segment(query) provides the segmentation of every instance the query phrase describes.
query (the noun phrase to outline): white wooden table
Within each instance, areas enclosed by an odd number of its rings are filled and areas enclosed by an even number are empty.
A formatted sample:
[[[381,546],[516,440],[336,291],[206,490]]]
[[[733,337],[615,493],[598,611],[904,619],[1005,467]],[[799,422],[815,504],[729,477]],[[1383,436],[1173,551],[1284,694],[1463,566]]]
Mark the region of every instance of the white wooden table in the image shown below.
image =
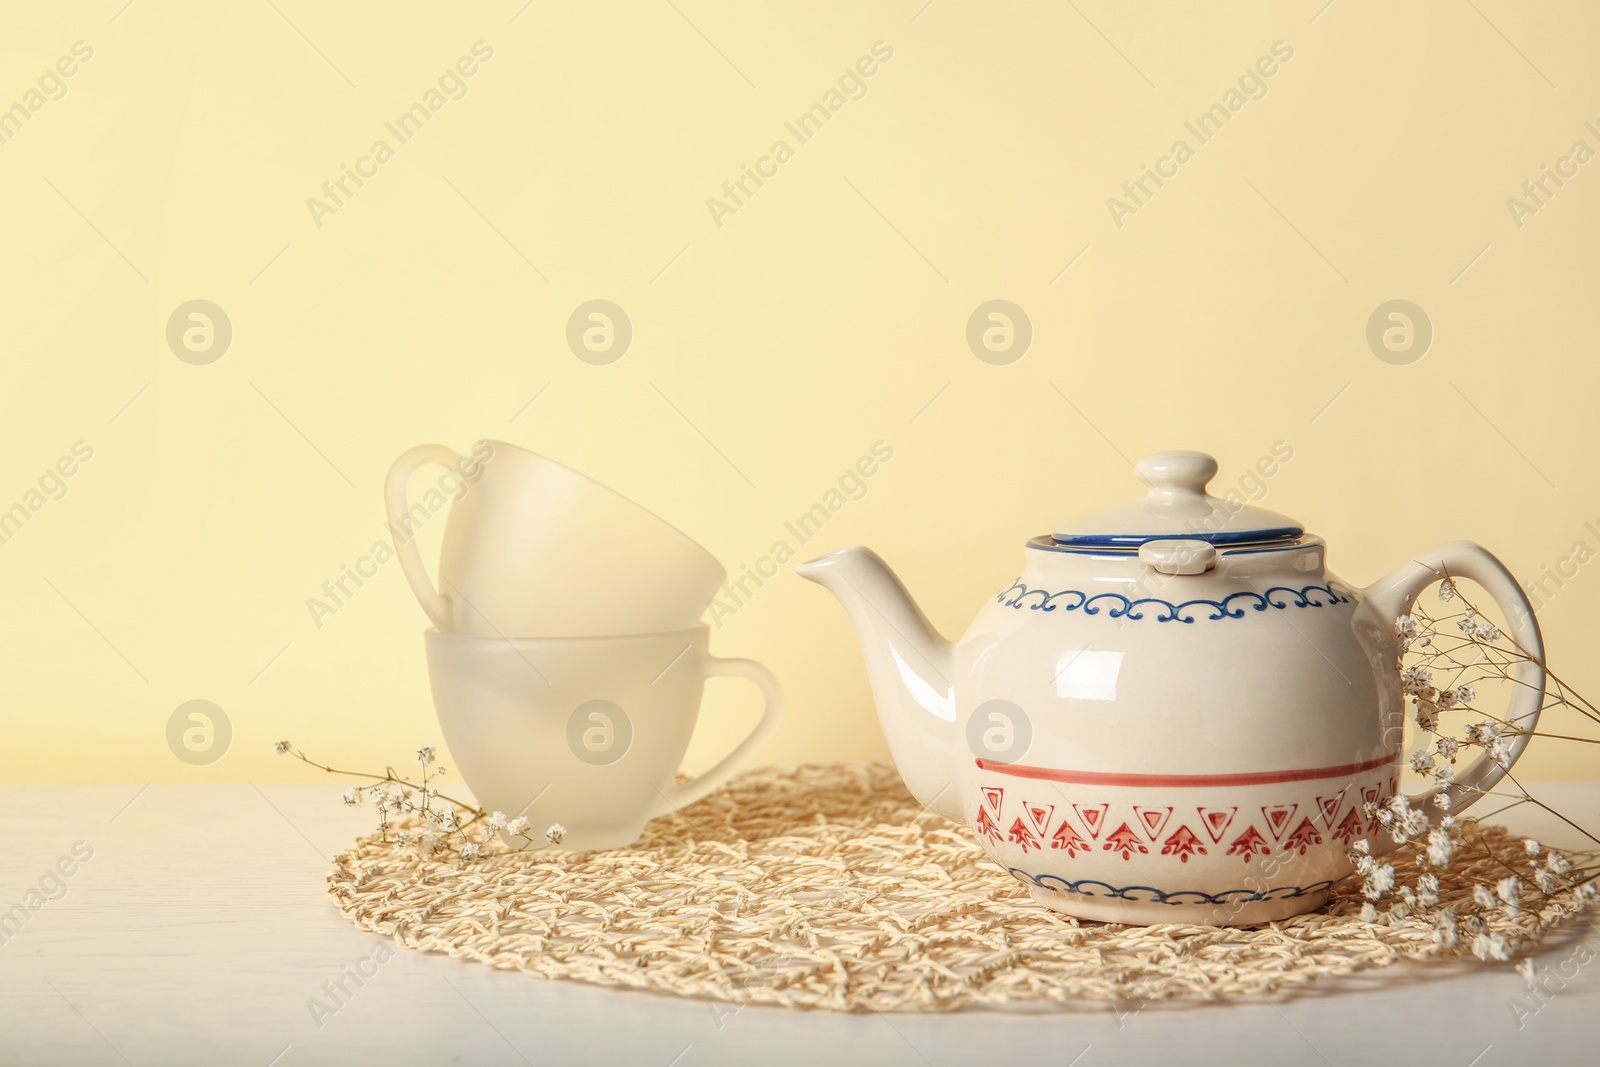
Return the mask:
[[[1327,984],[1309,993],[1223,1005],[1084,1007],[1062,1011],[848,1016],[722,1005],[538,979],[402,949],[380,964],[373,955],[384,940],[348,925],[322,892],[328,858],[368,826],[369,812],[344,809],[333,786],[0,786],[0,815],[7,844],[0,862],[0,916],[17,904],[39,906],[0,929],[0,1062],[11,1064],[265,1065],[330,1064],[595,1064],[662,1067],[704,1064],[991,1064],[1060,1065],[1262,1063],[1475,1065],[1600,1062],[1600,939],[1588,923],[1545,947],[1537,959],[1552,971],[1594,955],[1519,1028],[1509,1004],[1516,997],[1536,1006],[1509,965],[1405,967]],[[307,1003],[356,965],[369,974],[333,1014],[316,1020]],[[1597,811],[1600,785],[1549,783],[1541,794],[1565,810]],[[1507,823],[1554,843],[1577,843],[1550,823],[1529,816]]]

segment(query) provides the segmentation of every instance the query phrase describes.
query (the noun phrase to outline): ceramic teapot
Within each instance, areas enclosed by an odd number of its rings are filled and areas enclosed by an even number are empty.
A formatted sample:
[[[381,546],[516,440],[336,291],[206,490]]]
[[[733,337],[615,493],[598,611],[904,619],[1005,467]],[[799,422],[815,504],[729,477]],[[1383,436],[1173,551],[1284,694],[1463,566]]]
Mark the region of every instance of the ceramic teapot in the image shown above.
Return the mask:
[[[1496,601],[1510,638],[1542,663],[1542,642],[1530,603],[1503,565],[1480,546],[1459,541],[1414,557],[1364,590],[1346,584],[1326,569],[1326,543],[1286,516],[1205,493],[1217,462],[1201,452],[1173,451],[1146,457],[1135,468],[1150,490],[1143,500],[1027,541],[1022,574],[982,607],[959,644],[941,639],[884,561],[864,547],[847,548],[797,568],[840,598],[857,632],[890,752],[909,789],[927,807],[971,828],[986,851],[1050,908],[1093,920],[1141,924],[1173,921],[1248,926],[1320,907],[1335,882],[1351,872],[1348,845],[1366,837],[1376,852],[1394,846],[1366,805],[1388,801],[1398,790],[1404,730],[1397,622],[1424,589],[1448,575],[1476,581]],[[1543,703],[1543,671],[1532,662],[1520,664],[1506,721],[1531,731]],[[1507,771],[1481,755],[1458,770],[1450,801],[1457,814]],[[1441,813],[1426,794],[1410,799],[1436,818]],[[1524,733],[1511,742],[1513,762],[1529,739]]]

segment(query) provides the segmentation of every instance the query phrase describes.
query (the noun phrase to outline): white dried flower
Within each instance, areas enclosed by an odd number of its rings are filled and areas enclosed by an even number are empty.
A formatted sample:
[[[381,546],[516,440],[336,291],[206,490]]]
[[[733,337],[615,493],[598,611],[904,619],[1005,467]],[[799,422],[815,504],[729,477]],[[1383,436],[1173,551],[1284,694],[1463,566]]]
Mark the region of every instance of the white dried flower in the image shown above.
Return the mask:
[[[1414,639],[1415,646],[1421,648],[1427,648],[1431,643],[1431,636],[1425,633]]]
[[[1524,839],[1523,845],[1528,855],[1535,857],[1540,856],[1542,849],[1540,843],[1533,838]]]
[[[1380,914],[1372,903],[1368,902],[1363,904],[1358,914],[1359,920],[1366,923],[1376,923]]]
[[[1458,627],[1464,635],[1470,638],[1474,636],[1477,626],[1476,621],[1469,615],[1457,621]]]
[[[1501,934],[1493,932],[1485,932],[1474,937],[1472,943],[1472,952],[1480,959],[1491,959],[1503,961],[1510,959],[1510,946],[1508,940]]]
[[[1502,902],[1505,910],[1512,915],[1516,915],[1520,910],[1521,883],[1519,878],[1514,875],[1508,875],[1496,884],[1496,893]]]
[[[496,830],[504,828],[507,824],[507,818],[503,812],[495,811],[490,814],[488,824],[491,829]]]
[[[1420,876],[1417,881],[1416,888],[1416,894],[1418,903],[1426,908],[1438,904],[1440,883],[1436,875],[1429,873]]]
[[[1469,703],[1475,700],[1476,694],[1475,687],[1471,684],[1467,684],[1458,687],[1456,691],[1458,699],[1463,703]]]
[[[1460,741],[1454,737],[1442,737],[1437,739],[1435,747],[1439,755],[1446,760],[1453,762],[1460,747]]]
[[[1457,817],[1453,815],[1448,815],[1440,819],[1439,825],[1445,829],[1453,831],[1456,827],[1458,823]]]
[[[1405,669],[1402,675],[1402,682],[1404,691],[1410,693],[1423,693],[1432,689],[1431,682],[1432,675],[1431,671],[1422,667],[1414,666]]]
[[[1584,883],[1578,888],[1579,897],[1586,902],[1593,902],[1600,898],[1600,882],[1591,880]]]
[[[1502,635],[1501,629],[1492,624],[1479,622],[1476,626],[1474,638],[1487,643],[1495,643]]]
[[[1438,599],[1442,602],[1450,602],[1456,595],[1456,591],[1453,582],[1450,578],[1446,578],[1440,584],[1438,592]]]
[[[1390,828],[1390,832],[1397,844],[1403,844],[1428,832],[1430,825],[1428,817],[1423,811],[1416,809],[1407,809],[1403,816],[1397,817],[1395,825]]]
[[[1437,731],[1439,724],[1439,708],[1429,700],[1419,697],[1415,699],[1416,713],[1416,720],[1419,726],[1424,732],[1433,733]]]
[[[1540,890],[1547,895],[1551,895],[1557,892],[1560,886],[1560,879],[1551,871],[1547,868],[1541,867],[1534,867],[1534,878]]]
[[[1456,703],[1456,694],[1454,690],[1450,689],[1439,690],[1436,700],[1437,704],[1442,711],[1447,711],[1452,709]]]
[[[1427,857],[1430,864],[1439,867],[1447,867],[1450,863],[1455,851],[1456,843],[1448,831],[1436,827],[1429,832],[1427,843]]]
[[[1352,843],[1351,848],[1354,852],[1364,855],[1370,854],[1370,844],[1368,839],[1359,839]]]
[[[563,840],[566,833],[566,828],[560,824],[557,823],[550,826],[545,832],[545,837],[548,842],[553,845],[557,845]]]
[[[1441,790],[1432,796],[1431,801],[1435,807],[1443,811],[1448,811],[1451,807],[1453,802],[1448,791]]]
[[[1475,903],[1481,908],[1488,910],[1497,907],[1497,900],[1494,892],[1487,886],[1479,884],[1474,887],[1473,894]]]
[[[1397,633],[1401,636],[1406,637],[1415,636],[1418,628],[1416,623],[1410,614],[1402,614],[1396,618],[1395,623]]]
[[[513,835],[525,835],[529,828],[530,824],[528,819],[524,816],[519,816],[507,822],[506,827],[507,832]]]
[[[1436,916],[1433,934],[1434,942],[1444,948],[1452,948],[1457,944],[1458,936],[1458,928],[1454,915],[1448,911],[1442,911]]]
[[[1531,958],[1525,958],[1516,965],[1516,971],[1524,980],[1531,987],[1535,980],[1536,976],[1536,970],[1534,962]]]
[[[1552,851],[1547,855],[1546,866],[1553,874],[1564,875],[1570,872],[1572,868],[1571,859],[1564,853]]]
[[[360,788],[351,787],[345,791],[342,798],[345,805],[349,807],[356,807],[361,803],[362,795]]]
[[[1434,763],[1432,754],[1426,750],[1419,749],[1412,753],[1410,760],[1410,766],[1417,774],[1425,774],[1433,769]]]
[[[1509,768],[1512,760],[1511,742],[1504,738],[1497,738],[1488,745],[1487,752],[1490,759],[1503,768]]]
[[[275,755],[283,755],[288,753],[292,747],[290,742],[285,740],[274,742],[272,747]]]
[[[417,752],[416,763],[422,767],[426,767],[433,763],[435,758],[435,747],[432,745],[423,745]]]
[[[459,851],[460,858],[465,861],[472,861],[480,858],[481,852],[480,846],[476,843],[469,842],[460,846]]]
[[[1394,886],[1395,882],[1394,868],[1388,864],[1382,864],[1374,867],[1367,873],[1363,887],[1364,895],[1369,899],[1374,900],[1379,899]]]

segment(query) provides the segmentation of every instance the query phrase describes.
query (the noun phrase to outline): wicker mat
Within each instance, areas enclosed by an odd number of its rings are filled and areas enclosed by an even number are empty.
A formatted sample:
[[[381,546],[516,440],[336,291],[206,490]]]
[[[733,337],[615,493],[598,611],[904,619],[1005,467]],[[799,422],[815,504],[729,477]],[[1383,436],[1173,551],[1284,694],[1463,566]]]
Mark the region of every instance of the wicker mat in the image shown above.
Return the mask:
[[[1359,921],[1360,881],[1341,883],[1327,909],[1265,926],[1241,929],[1172,925],[1137,927],[1074,921],[1034,904],[1023,885],[986,858],[965,830],[920,808],[888,766],[836,764],[751,772],[677,815],[656,819],[631,849],[595,853],[494,851],[469,864],[449,852],[421,858],[369,835],[333,861],[329,892],[352,922],[410,946],[538,975],[726,1001],[845,1011],[928,1011],[1088,999],[1139,1002],[1181,997],[1215,999],[1270,992],[1390,964],[1460,953],[1437,946],[1428,919],[1372,924]],[[1568,892],[1494,923],[1514,949],[1583,910]],[[1442,902],[1470,898],[1469,870],[1492,882],[1506,872],[1482,853],[1463,848],[1441,883]],[[1482,827],[1487,843],[1501,854],[1522,855],[1517,841],[1495,826]],[[1417,874],[1402,853],[1392,858],[1403,885]]]

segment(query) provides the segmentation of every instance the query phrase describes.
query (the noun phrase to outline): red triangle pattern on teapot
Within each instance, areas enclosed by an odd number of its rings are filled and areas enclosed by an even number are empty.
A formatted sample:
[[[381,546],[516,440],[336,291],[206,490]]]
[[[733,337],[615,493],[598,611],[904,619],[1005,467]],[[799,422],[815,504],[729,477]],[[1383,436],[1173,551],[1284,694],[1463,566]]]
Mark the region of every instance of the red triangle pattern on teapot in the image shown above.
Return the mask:
[[[1008,840],[1021,846],[1025,854],[1031,848],[1036,849],[1040,847],[1039,841],[1019,817],[1013,823],[1007,835]]]
[[[1024,802],[1023,807],[1037,832],[1042,836],[1048,834],[1048,828],[1053,819],[1055,805],[1038,805]]]
[[[1073,804],[1073,808],[1086,827],[1092,838],[1098,839],[1110,804],[1090,805]]]
[[[1143,807],[1135,805],[1133,809],[1135,813],[1144,826],[1150,840],[1155,841],[1159,836],[1170,818],[1174,807]]]
[[[1334,819],[1348,790],[1348,786],[1332,797],[1317,796],[1316,802],[1321,814],[1321,820],[1325,826],[1332,827]]]
[[[1127,822],[1123,822],[1116,831],[1109,835],[1103,847],[1105,850],[1120,852],[1124,860],[1130,859],[1130,854],[1135,851],[1143,854],[1148,853],[1148,849],[1130,828]]]
[[[1247,865],[1255,854],[1266,855],[1271,851],[1265,840],[1253,825],[1230,844],[1225,854],[1232,856],[1239,855]]]
[[[980,807],[975,822],[975,829],[980,836],[985,837],[998,844],[1002,836],[1001,830],[998,824],[986,808]]]
[[[1227,808],[1213,808],[1197,807],[1197,811],[1200,817],[1203,827],[1214,843],[1218,843],[1234,819],[1238,810],[1236,806]]]
[[[1078,834],[1069,821],[1064,818],[1051,840],[1051,849],[1064,850],[1073,858],[1081,851],[1086,852],[1091,851],[1093,846]]]
[[[1181,862],[1186,863],[1191,854],[1206,854],[1207,851],[1197,836],[1183,823],[1162,845],[1162,855],[1177,855]]]
[[[1302,818],[1300,823],[1285,843],[1285,851],[1297,851],[1299,855],[1304,856],[1310,847],[1321,844],[1323,839],[1314,826],[1310,818]]]
[[[1275,840],[1281,840],[1285,831],[1298,808],[1298,804],[1264,805],[1262,811],[1269,831]]]
[[[1311,849],[1327,842],[1351,843],[1379,824],[1365,813],[1364,804],[1379,804],[1387,794],[1385,781],[1372,786],[1348,785],[1332,797],[1315,796],[1315,812],[1299,818],[1300,803],[1267,804],[1259,808],[1265,822],[1242,827],[1236,836],[1228,838],[1237,819],[1238,807],[1195,807],[1202,833],[1196,834],[1182,820],[1174,832],[1163,838],[1176,807],[1131,805],[1112,816],[1112,803],[1070,805],[1080,823],[1074,824],[1069,817],[1055,818],[1062,805],[1013,800],[1020,811],[1004,813],[1004,794],[999,787],[981,787],[982,799],[974,820],[977,836],[995,845],[1018,845],[1025,854],[1035,850],[1064,852],[1069,859],[1104,849],[1130,861],[1133,854],[1148,854],[1154,851],[1146,842],[1159,846],[1161,855],[1175,857],[1185,864],[1190,856],[1209,854],[1202,841],[1208,836],[1214,845],[1230,840],[1223,854],[1249,864],[1254,856],[1268,856],[1283,848],[1285,855],[1307,856]],[[1362,801],[1346,801],[1352,788],[1361,792]]]
[[[1333,832],[1333,838],[1349,843],[1362,833],[1362,824],[1356,808],[1352,807],[1338,826]]]

